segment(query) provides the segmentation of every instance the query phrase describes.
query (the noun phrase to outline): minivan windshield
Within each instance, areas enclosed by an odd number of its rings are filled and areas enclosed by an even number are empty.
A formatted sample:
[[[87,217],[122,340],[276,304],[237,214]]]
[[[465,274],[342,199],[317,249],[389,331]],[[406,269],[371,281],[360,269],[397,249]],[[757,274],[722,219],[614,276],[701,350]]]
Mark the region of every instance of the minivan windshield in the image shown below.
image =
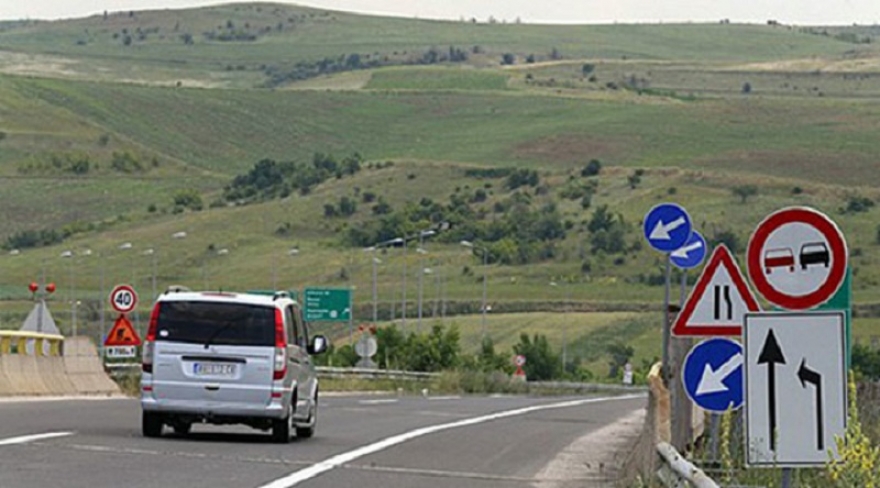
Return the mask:
[[[160,303],[155,340],[202,344],[226,345],[273,346],[275,338],[275,308],[257,305],[231,303],[188,301],[169,301]]]

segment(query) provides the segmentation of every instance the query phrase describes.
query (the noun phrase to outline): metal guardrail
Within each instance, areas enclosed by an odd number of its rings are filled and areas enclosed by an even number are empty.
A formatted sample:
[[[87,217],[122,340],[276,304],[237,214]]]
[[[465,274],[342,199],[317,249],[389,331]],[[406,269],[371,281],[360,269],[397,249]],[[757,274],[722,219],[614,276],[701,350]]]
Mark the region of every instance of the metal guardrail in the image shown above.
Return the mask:
[[[62,352],[64,339],[62,335],[22,331],[2,330],[0,333],[0,355],[17,354],[24,355],[28,355],[28,343],[33,340],[33,354],[40,356],[46,355],[51,356],[60,356]],[[45,351],[44,344],[49,344],[49,350]]]
[[[661,442],[657,444],[656,449],[661,458],[662,462],[658,477],[665,486],[677,488],[681,487],[690,486],[697,488],[719,488],[719,486],[700,469],[695,466],[678,453],[673,446],[665,442]]]

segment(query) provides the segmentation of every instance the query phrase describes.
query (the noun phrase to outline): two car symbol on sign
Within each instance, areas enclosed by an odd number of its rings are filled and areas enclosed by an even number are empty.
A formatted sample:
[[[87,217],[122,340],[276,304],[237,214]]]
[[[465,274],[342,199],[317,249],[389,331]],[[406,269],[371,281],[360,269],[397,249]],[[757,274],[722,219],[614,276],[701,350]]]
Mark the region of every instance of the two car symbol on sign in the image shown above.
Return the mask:
[[[826,244],[823,242],[810,242],[802,245],[798,256],[801,269],[805,271],[810,265],[817,264],[821,264],[828,268],[830,261],[830,254]],[[768,249],[764,254],[764,266],[766,274],[771,274],[774,268],[789,268],[789,272],[794,272],[796,263],[794,253],[792,249],[788,247]]]

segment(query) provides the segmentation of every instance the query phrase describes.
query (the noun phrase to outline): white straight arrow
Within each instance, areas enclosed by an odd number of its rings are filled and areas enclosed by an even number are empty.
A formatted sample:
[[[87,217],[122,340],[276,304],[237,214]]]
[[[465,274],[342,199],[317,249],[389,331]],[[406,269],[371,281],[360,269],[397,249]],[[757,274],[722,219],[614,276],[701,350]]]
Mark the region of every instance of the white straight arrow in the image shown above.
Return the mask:
[[[649,237],[652,240],[670,240],[669,232],[681,226],[686,224],[686,220],[684,217],[680,217],[665,225],[662,220],[659,220],[652,231]]]
[[[706,364],[703,374],[696,391],[696,395],[702,395],[720,392],[727,391],[728,387],[722,381],[743,364],[743,355],[738,352],[716,370],[713,370],[710,364]]]
[[[702,241],[696,241],[696,242],[676,250],[671,253],[671,256],[677,258],[684,259],[688,258],[688,252],[696,250],[702,247]]]

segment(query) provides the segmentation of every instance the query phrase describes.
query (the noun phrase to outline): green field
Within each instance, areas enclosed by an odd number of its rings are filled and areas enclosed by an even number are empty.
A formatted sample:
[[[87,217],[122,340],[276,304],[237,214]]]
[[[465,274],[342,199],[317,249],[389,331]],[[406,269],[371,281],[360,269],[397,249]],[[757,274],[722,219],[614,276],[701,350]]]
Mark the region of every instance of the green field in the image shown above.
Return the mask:
[[[744,247],[753,229],[768,213],[788,205],[810,205],[828,213],[846,234],[854,277],[853,290],[856,305],[880,303],[880,241],[875,203],[880,199],[880,53],[876,42],[856,43],[844,34],[873,35],[871,30],[841,27],[828,31],[776,25],[700,24],[555,26],[391,19],[263,3],[168,11],[123,12],[55,22],[27,21],[0,25],[0,233],[0,242],[24,231],[76,229],[63,243],[0,254],[0,318],[4,327],[15,327],[30,307],[26,284],[43,277],[60,285],[54,304],[64,321],[72,295],[94,314],[82,324],[96,335],[98,305],[112,283],[131,281],[143,295],[139,314],[146,316],[154,282],[159,291],[171,284],[223,289],[353,287],[360,320],[370,320],[373,255],[343,243],[345,233],[379,220],[364,195],[379,196],[397,212],[429,199],[446,209],[464,200],[474,212],[472,219],[487,225],[510,216],[509,201],[526,198],[530,209],[556,208],[566,231],[546,255],[523,264],[481,264],[453,229],[425,243],[426,255],[394,249],[381,251],[376,277],[380,315],[400,314],[405,266],[409,322],[414,321],[421,270],[423,303],[433,318],[446,302],[467,311],[481,300],[483,272],[487,277],[490,335],[508,349],[522,332],[543,332],[560,348],[564,329],[572,353],[597,373],[607,366],[603,348],[618,339],[634,345],[638,362],[657,356],[656,329],[644,311],[661,309],[663,260],[642,242],[640,222],[651,205],[674,200],[688,208],[697,228],[711,238],[728,232]],[[306,193],[241,205],[221,199],[225,187],[264,158],[308,163],[316,152],[343,158],[356,152],[365,158],[362,171],[322,182]],[[592,250],[587,222],[603,204],[624,224],[627,251],[619,255]],[[535,169],[541,184],[511,191],[504,177],[474,176],[469,170]],[[356,200],[358,209],[348,217],[325,217],[326,207],[345,197]],[[456,315],[468,348],[476,345],[478,316]],[[596,187],[588,209],[565,192],[590,180]],[[205,203],[201,211],[174,209],[180,192],[195,192]],[[877,324],[860,316],[855,337],[869,341]],[[592,158],[602,162],[600,175],[587,179],[579,173]],[[731,190],[752,184],[758,193],[743,201]],[[409,235],[431,222],[425,219],[402,224]],[[78,173],[71,169],[85,160],[89,167]],[[73,260],[59,257],[64,250],[74,251]]]

